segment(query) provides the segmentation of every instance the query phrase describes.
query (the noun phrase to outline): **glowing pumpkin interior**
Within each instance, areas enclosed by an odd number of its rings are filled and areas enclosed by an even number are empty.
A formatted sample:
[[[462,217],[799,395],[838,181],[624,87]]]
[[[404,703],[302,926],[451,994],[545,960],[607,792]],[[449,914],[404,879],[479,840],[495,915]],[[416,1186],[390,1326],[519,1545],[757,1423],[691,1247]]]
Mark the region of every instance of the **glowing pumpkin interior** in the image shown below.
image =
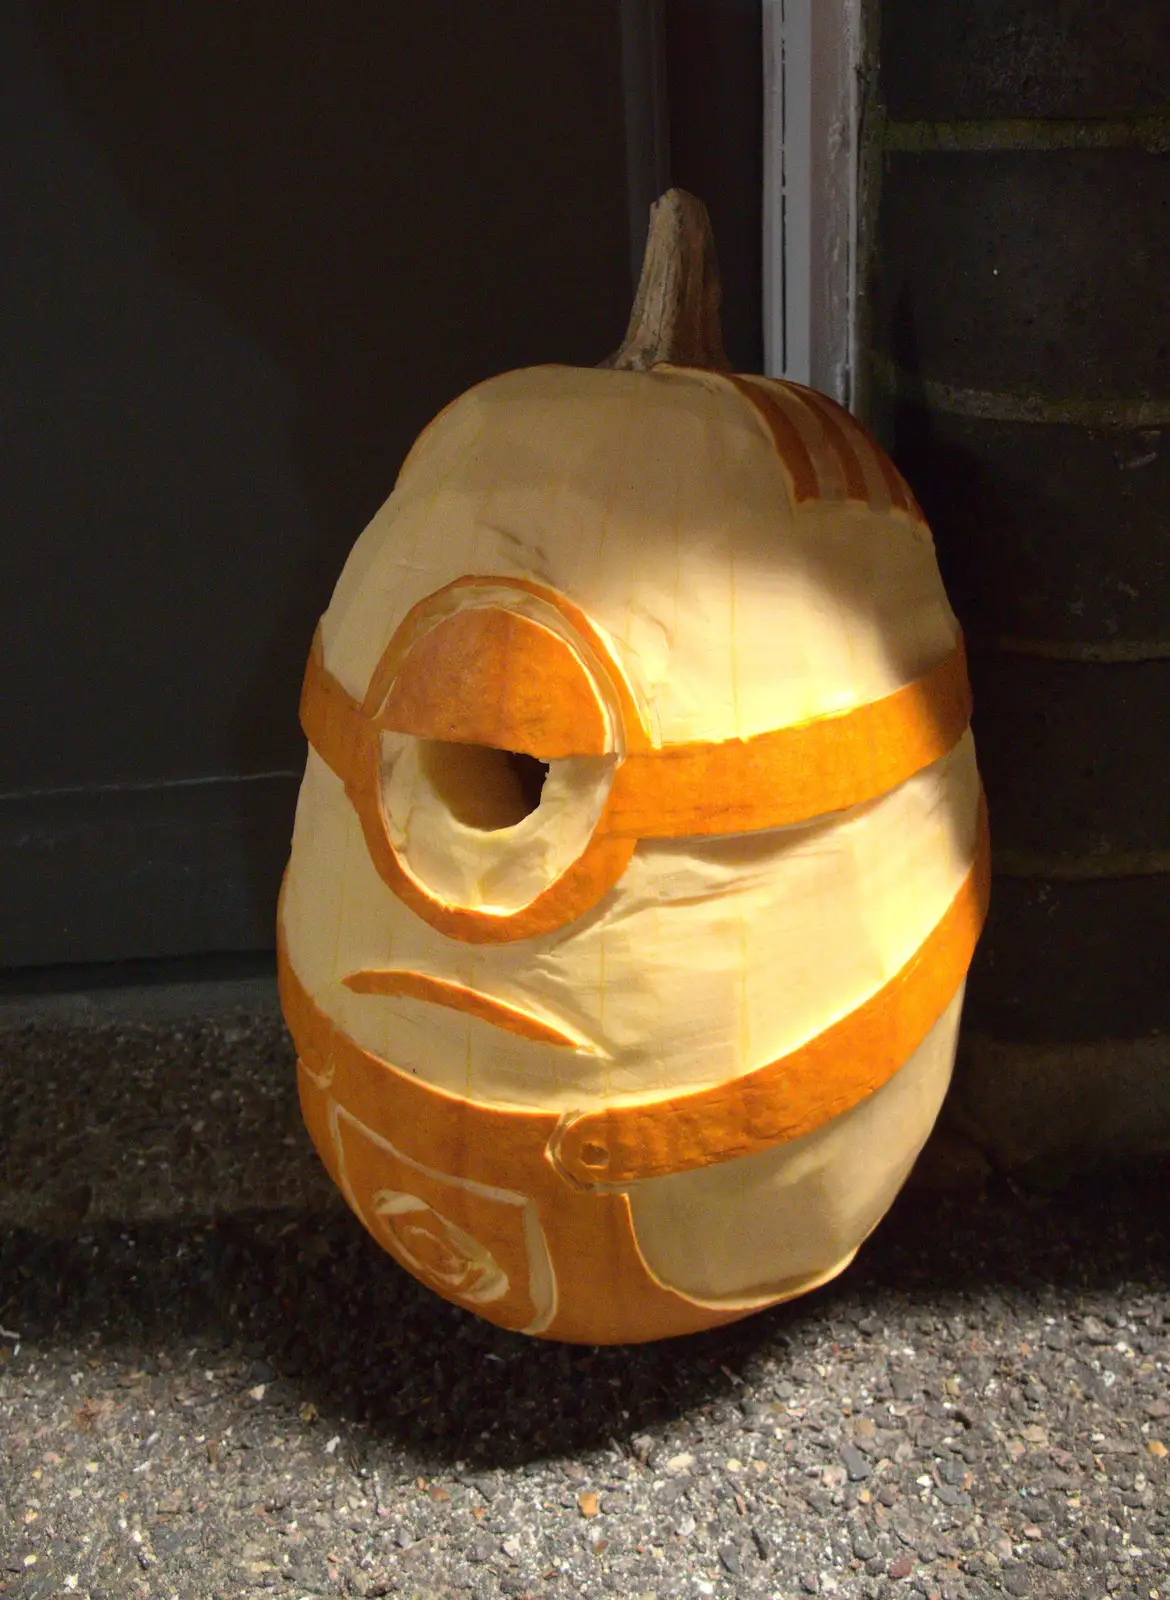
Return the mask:
[[[395,1259],[441,1294],[507,1327],[586,1343],[645,1339],[712,1326],[815,1286],[841,1270],[893,1200],[934,1120],[950,1077],[965,974],[986,907],[986,838],[960,639],[920,511],[894,467],[850,415],[807,389],[660,362],[643,371],[540,367],[488,380],[448,407],[414,445],[391,497],[356,544],[314,641],[301,710],[310,748],[280,912],[281,995],[298,1049],[304,1116],[322,1158],[358,1216]]]

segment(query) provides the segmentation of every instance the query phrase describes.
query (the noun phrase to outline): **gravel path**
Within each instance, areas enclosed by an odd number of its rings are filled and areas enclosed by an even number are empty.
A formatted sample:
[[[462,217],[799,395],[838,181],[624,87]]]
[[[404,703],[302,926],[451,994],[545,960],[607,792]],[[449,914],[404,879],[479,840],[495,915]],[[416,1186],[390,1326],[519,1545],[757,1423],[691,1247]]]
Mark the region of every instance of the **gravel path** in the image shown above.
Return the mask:
[[[521,1597],[860,1596],[1170,1598],[1170,1266],[1163,1171],[1036,1196],[995,1179],[981,1191],[912,1186],[846,1277],[818,1295],[716,1334],[631,1350],[572,1349],[520,1340],[467,1317],[421,1290],[368,1240],[319,1175],[296,1118],[290,1050],[277,1019],[268,1011],[189,1024],[0,1022],[0,1448],[0,1592],[6,1599],[362,1595]]]

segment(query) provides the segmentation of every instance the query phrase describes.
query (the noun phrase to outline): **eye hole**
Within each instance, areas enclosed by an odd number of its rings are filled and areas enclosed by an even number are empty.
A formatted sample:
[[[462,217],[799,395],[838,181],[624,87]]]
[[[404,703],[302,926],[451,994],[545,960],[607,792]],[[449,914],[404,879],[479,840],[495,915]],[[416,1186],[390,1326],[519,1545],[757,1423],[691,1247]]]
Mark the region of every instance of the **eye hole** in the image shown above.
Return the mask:
[[[418,746],[419,767],[433,791],[457,820],[468,826],[488,833],[516,825],[538,808],[549,765],[524,753],[482,745],[420,739]]]

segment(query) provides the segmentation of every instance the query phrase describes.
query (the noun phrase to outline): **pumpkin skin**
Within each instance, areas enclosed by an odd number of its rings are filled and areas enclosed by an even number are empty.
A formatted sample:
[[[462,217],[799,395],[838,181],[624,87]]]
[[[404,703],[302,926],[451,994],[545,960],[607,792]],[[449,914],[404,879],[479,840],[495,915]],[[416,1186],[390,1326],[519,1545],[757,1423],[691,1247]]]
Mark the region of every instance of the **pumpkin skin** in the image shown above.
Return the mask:
[[[281,996],[297,1048],[304,1117],[323,1161],[363,1224],[398,1261],[437,1292],[507,1328],[580,1343],[631,1342],[716,1326],[824,1283],[844,1267],[894,1199],[934,1121],[950,1077],[965,975],[987,906],[987,842],[958,626],[947,603],[927,526],[897,471],[849,414],[798,386],[661,364],[644,373],[549,366],[501,375],[462,395],[425,430],[345,567],[314,644],[301,711],[311,744],[279,914]]]

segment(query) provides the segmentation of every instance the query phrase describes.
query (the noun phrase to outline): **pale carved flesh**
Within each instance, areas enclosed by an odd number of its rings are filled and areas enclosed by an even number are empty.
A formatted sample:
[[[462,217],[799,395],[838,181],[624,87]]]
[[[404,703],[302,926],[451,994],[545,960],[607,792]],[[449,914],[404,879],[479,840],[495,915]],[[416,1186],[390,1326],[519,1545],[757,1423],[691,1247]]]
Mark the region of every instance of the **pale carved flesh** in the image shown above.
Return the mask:
[[[890,1204],[934,1121],[950,1076],[965,974],[986,905],[986,838],[959,633],[940,581],[928,528],[896,470],[849,415],[795,386],[661,364],[647,372],[542,367],[489,380],[446,409],[414,446],[392,496],[357,543],[321,624],[302,709],[311,748],[280,912],[282,993],[300,1054],[304,1114],[323,1159],[365,1225],[400,1262],[438,1292],[510,1328],[589,1342],[649,1338],[712,1325],[809,1288],[841,1270]]]

